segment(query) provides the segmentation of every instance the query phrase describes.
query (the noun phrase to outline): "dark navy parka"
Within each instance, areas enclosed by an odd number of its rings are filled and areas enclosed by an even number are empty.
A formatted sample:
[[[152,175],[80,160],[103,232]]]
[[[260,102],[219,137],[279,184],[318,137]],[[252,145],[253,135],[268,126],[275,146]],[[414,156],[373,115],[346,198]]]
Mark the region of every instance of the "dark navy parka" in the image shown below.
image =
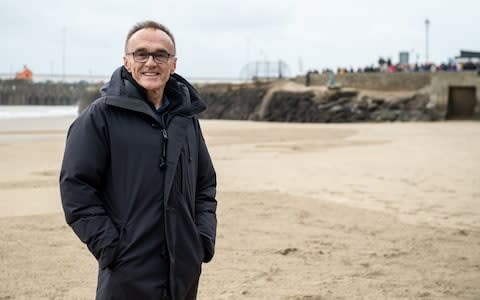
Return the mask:
[[[66,221],[99,262],[97,299],[158,299],[165,287],[172,299],[195,299],[202,262],[208,262],[213,258],[216,232],[216,175],[196,115],[205,109],[205,105],[196,90],[181,76],[173,74],[168,81],[164,92],[171,104],[163,122],[146,100],[145,90],[138,86],[122,66],[113,73],[111,80],[103,90],[103,96],[91,104],[72,124],[68,132],[65,151],[60,176],[60,191]]]

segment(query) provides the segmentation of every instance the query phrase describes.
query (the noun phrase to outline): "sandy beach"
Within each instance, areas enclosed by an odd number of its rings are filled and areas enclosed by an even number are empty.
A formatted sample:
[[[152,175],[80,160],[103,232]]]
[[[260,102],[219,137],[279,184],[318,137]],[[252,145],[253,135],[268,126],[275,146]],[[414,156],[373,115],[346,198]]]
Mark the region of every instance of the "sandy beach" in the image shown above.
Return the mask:
[[[464,122],[349,124],[299,124],[204,120],[202,126],[218,174],[218,233],[216,255],[211,263],[204,265],[198,299],[285,299],[306,300],[335,299],[480,299],[480,122]],[[94,299],[97,264],[93,257],[65,223],[59,198],[58,179],[66,132],[72,117],[0,120],[0,290],[0,299]]]

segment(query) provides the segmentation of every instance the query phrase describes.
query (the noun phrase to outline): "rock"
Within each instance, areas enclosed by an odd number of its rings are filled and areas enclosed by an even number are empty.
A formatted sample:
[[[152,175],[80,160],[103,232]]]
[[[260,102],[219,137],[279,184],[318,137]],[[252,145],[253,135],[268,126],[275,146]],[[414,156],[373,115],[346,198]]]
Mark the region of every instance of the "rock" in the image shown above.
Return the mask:
[[[422,93],[403,95],[387,95],[383,98],[377,95],[359,94],[357,90],[340,88],[330,89],[283,89],[277,85],[275,88],[267,84],[249,85],[206,86],[199,88],[201,94],[207,103],[209,109],[200,116],[204,118],[250,120],[292,122],[353,122],[372,121],[377,122],[438,120],[443,118],[442,113],[431,101],[428,93]]]

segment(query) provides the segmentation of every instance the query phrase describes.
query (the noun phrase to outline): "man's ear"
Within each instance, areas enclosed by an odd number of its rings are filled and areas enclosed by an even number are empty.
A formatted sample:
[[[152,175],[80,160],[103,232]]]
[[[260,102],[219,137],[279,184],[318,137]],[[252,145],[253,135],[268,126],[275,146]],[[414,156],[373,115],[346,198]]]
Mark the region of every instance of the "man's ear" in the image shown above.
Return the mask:
[[[174,57],[174,59],[172,63],[172,67],[170,73],[171,74],[173,74],[174,73],[176,69],[177,57]]]
[[[131,67],[130,62],[125,55],[123,58],[123,61],[124,65],[128,72],[131,72],[131,69],[130,71]]]

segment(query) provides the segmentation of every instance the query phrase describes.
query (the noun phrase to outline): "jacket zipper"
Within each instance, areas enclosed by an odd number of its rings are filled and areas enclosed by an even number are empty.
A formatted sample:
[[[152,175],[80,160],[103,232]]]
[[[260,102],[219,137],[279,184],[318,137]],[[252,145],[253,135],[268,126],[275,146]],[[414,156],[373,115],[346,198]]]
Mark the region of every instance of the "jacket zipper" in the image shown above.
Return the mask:
[[[161,156],[160,163],[160,168],[162,168],[163,169],[166,165],[166,154],[168,138],[168,134],[166,129],[164,128],[161,129],[163,139]]]
[[[188,161],[190,162],[192,161],[192,157],[191,155],[189,142],[187,136],[185,136],[186,144],[186,149],[187,153],[186,153],[188,157]]]

